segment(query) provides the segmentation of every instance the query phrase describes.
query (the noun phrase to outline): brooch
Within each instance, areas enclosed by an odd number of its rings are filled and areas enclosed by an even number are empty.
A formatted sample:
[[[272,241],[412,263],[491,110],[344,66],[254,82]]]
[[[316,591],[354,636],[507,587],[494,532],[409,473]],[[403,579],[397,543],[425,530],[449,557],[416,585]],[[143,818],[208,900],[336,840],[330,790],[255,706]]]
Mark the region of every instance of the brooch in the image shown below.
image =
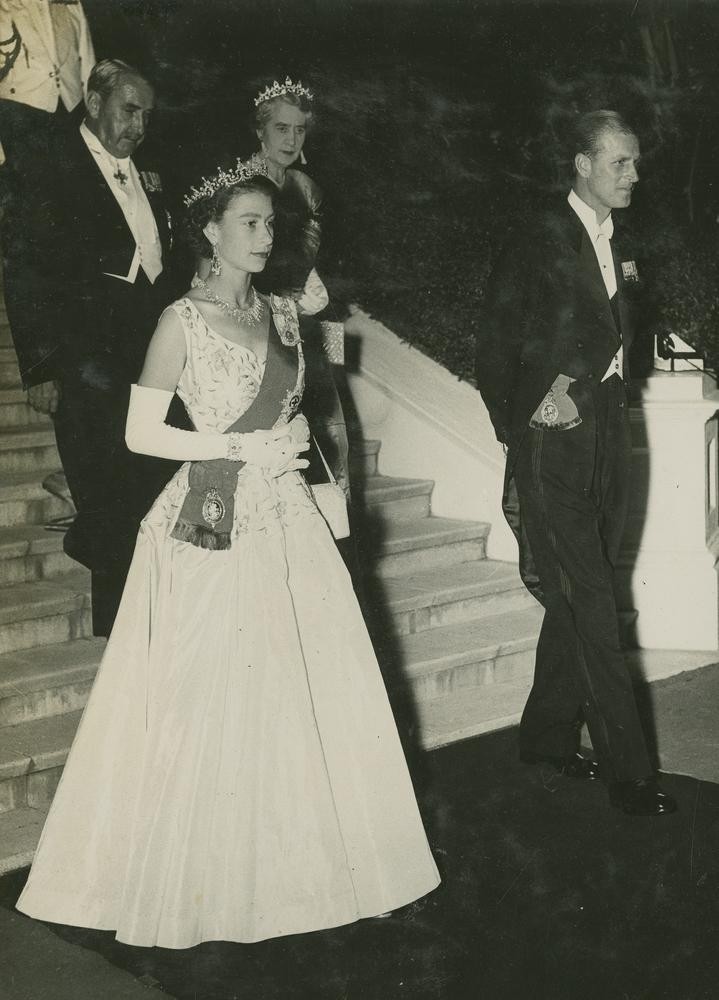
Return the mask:
[[[207,493],[202,506],[202,516],[206,523],[213,528],[224,518],[226,512],[226,508],[223,500],[219,492],[215,488],[211,488]]]
[[[554,398],[553,390],[550,390],[544,400],[541,409],[541,415],[542,419],[546,424],[551,425],[557,422],[559,415],[559,410]]]
[[[627,281],[638,282],[639,278],[637,266],[634,260],[626,261],[621,263],[622,273],[624,280]]]

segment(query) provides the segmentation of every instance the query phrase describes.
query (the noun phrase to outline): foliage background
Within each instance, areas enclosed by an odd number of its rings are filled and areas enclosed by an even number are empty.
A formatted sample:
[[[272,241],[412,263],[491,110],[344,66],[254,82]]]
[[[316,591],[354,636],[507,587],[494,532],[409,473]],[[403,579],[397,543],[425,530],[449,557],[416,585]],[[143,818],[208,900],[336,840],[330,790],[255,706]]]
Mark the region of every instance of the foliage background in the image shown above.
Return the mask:
[[[696,0],[250,0],[84,0],[100,56],[117,55],[142,65],[157,82],[162,104],[153,129],[154,141],[166,160],[166,177],[178,194],[226,153],[248,152],[253,142],[246,115],[259,84],[289,74],[312,85],[317,94],[317,122],[307,146],[310,172],[325,190],[326,207],[321,269],[338,307],[355,300],[400,334],[440,360],[460,377],[471,378],[473,337],[484,283],[497,247],[537,201],[566,191],[570,174],[564,143],[567,123],[578,110],[610,106],[622,111],[640,133],[643,156],[642,181],[625,217],[643,251],[639,264],[644,286],[644,333],[647,340],[655,333],[674,332],[705,350],[710,365],[719,369],[717,226],[719,191],[716,181],[719,3]]]

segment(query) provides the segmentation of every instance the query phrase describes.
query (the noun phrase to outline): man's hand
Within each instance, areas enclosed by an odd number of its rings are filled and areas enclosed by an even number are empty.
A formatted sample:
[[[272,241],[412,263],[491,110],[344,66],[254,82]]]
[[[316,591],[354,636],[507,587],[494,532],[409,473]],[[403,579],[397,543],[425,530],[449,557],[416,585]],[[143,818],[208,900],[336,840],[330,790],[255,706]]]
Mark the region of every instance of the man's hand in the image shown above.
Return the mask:
[[[43,383],[29,387],[27,391],[27,400],[30,406],[37,412],[53,415],[56,411],[58,406],[60,395],[59,383],[53,381]]]

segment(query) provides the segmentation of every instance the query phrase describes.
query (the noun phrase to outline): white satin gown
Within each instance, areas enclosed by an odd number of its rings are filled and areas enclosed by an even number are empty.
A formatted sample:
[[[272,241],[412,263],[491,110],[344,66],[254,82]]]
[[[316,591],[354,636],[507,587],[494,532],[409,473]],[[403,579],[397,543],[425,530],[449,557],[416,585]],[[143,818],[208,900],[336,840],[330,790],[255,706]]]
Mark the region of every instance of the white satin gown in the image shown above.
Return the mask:
[[[188,464],[175,475],[143,521],[118,616],[44,829],[19,910],[42,920],[116,931],[117,940],[134,945],[183,948],[208,940],[247,942],[338,926],[403,906],[431,891],[439,882],[379,669],[347,572],[328,529],[296,471],[274,479],[246,466],[239,473],[231,549],[212,552],[169,537],[187,490]],[[187,362],[178,389],[197,430],[223,432],[251,404],[264,374],[254,354],[211,331],[189,298],[172,304],[187,334]]]

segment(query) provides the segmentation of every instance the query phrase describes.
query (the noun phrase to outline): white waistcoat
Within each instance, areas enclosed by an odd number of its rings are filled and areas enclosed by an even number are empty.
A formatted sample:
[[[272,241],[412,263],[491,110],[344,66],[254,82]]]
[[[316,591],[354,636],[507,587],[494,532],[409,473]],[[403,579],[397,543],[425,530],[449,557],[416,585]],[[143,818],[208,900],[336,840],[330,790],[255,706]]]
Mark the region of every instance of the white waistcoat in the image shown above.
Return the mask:
[[[60,99],[67,110],[75,108],[83,98],[83,89],[95,60],[89,29],[81,3],[50,3],[46,0],[5,0],[0,5],[0,41],[5,42],[1,50],[6,56],[13,48],[7,43],[13,34],[13,23],[20,37],[20,51],[9,74],[0,81],[0,98],[19,102],[47,112],[55,112]]]

